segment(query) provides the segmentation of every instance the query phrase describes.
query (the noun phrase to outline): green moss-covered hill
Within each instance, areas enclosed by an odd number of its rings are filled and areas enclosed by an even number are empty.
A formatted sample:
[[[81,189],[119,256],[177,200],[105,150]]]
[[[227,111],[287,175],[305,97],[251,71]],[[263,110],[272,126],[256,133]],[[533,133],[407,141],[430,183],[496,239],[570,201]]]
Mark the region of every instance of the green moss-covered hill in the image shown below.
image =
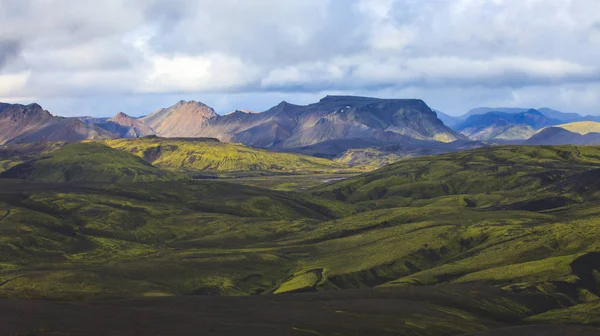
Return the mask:
[[[435,335],[477,334],[508,325],[539,324],[557,323],[598,325],[597,303],[600,299],[600,182],[600,147],[559,146],[555,147],[493,147],[457,153],[409,159],[364,175],[319,186],[304,192],[284,192],[217,181],[176,181],[141,183],[47,183],[0,179],[0,296],[19,298],[43,298],[75,300],[105,297],[196,295],[217,295],[228,296],[339,291],[342,297],[346,290],[380,288],[392,294],[396,289],[410,294],[416,286],[436,298],[418,297],[428,307],[421,317],[449,313],[453,318],[419,318],[419,314],[389,320],[385,330],[403,330],[404,334]],[[467,288],[468,296],[450,294],[440,288]],[[333,312],[346,311],[332,304]]]
[[[377,207],[388,206],[408,205],[430,199],[453,195],[467,195],[464,202],[471,207],[498,206],[515,201],[529,201],[542,195],[540,191],[545,191],[544,195],[556,196],[566,203],[568,195],[564,195],[560,192],[548,193],[543,188],[580,173],[600,167],[600,147],[557,146],[553,147],[547,146],[534,147],[520,146],[497,147],[484,148],[456,153],[420,157],[393,164],[366,174],[340,182],[319,187],[313,190],[313,194],[355,203],[368,203]],[[578,199],[575,194],[571,201]]]
[[[37,153],[37,157],[13,166],[0,174],[0,178],[6,178],[45,182],[105,182],[109,183],[120,182],[141,182],[174,180],[183,178],[175,174],[160,169],[133,155],[113,149],[101,143],[85,143],[66,144],[49,151],[43,150]]]
[[[325,159],[295,154],[274,152],[245,146],[238,144],[223,143],[210,139],[195,139],[147,137],[147,138],[107,140],[103,142],[110,147],[131,153],[158,167],[184,170],[192,172],[196,171],[211,172],[241,172],[258,171],[276,173],[302,173],[327,172],[342,170],[347,166]]]

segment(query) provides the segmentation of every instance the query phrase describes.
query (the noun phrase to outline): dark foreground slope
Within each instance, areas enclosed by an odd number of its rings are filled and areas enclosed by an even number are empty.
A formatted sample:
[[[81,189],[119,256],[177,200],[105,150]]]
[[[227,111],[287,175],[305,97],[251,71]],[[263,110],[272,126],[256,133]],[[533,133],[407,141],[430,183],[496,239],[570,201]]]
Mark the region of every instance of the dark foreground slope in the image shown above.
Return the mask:
[[[224,336],[337,335],[416,335],[423,336],[446,335],[505,335],[522,336],[537,335],[556,336],[569,335],[590,336],[600,334],[600,328],[558,324],[548,325],[522,322],[528,317],[558,303],[541,295],[513,294],[491,288],[476,286],[442,286],[431,289],[426,287],[334,292],[277,296],[245,297],[212,297],[208,296],[107,300],[84,303],[56,303],[44,301],[0,300],[0,322],[6,335],[158,335],[220,335]]]

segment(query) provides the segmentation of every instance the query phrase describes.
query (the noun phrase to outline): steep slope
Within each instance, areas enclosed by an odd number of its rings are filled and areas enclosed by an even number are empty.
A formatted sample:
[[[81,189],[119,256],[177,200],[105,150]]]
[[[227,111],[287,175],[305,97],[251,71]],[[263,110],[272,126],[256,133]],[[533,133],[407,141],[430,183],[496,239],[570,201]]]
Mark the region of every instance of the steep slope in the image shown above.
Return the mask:
[[[567,124],[559,125],[542,129],[535,134],[529,139],[525,143],[529,145],[562,145],[566,144],[581,145],[596,145],[600,144],[600,123],[594,122],[577,122]]]
[[[214,139],[197,139],[148,137],[139,139],[124,139],[108,140],[103,143],[109,146],[139,156],[148,162],[159,167],[179,169],[191,172],[213,172],[217,173],[232,172],[270,172],[293,173],[328,172],[346,169],[345,165],[336,163],[330,160],[295,154],[273,152],[266,150],[252,148],[237,144],[222,143]]]
[[[491,112],[469,116],[464,122],[456,126],[456,129],[463,134],[474,140],[525,140],[529,138],[539,129],[560,123],[558,120],[550,119],[545,116],[537,110],[527,110],[529,111],[518,113]]]
[[[104,122],[97,124],[102,128],[116,135],[120,138],[135,138],[147,136],[156,134],[151,128],[141,121],[135,118],[129,116],[122,112],[120,112],[114,117]]]
[[[45,141],[71,141],[91,139],[102,139],[114,137],[113,134],[94,125],[87,124],[76,118],[68,118],[56,117],[52,115],[37,104],[24,105],[16,104],[0,104],[0,144],[12,144]]]
[[[211,108],[199,102],[193,101],[184,101],[182,100],[175,105],[165,109],[161,109],[151,114],[140,119],[144,123],[160,136],[167,137],[200,137],[204,136],[204,130],[211,119],[218,118],[216,112]]]
[[[181,179],[182,177],[172,173],[163,171],[135,156],[98,143],[79,143],[65,145],[59,149],[51,151],[38,158],[16,165],[0,174],[0,178],[20,179],[33,181],[48,182],[132,182],[165,181]]]
[[[248,145],[260,147],[294,148],[308,146],[327,141],[345,139],[367,139],[390,143],[407,142],[413,139],[447,142],[465,138],[443,124],[432,110],[422,100],[383,99],[345,96],[327,96],[317,103],[305,106],[296,105],[284,102],[262,113],[250,113],[238,111],[219,117],[213,110],[202,104],[193,102],[181,102],[170,108],[161,110],[141,119],[161,136],[170,137],[214,137],[226,142],[238,142]]]

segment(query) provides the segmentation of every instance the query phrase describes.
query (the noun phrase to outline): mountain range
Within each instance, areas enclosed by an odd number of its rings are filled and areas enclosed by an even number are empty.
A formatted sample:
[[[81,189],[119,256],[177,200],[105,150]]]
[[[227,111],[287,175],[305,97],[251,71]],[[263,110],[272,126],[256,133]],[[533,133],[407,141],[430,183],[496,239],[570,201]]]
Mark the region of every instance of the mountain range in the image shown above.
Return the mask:
[[[309,146],[328,141],[337,140],[368,139],[383,143],[409,141],[413,139],[446,142],[450,142],[466,138],[443,124],[432,110],[421,100],[380,99],[363,97],[327,96],[317,103],[304,106],[291,104],[285,101],[262,113],[253,113],[239,110],[229,114],[221,116],[208,106],[194,101],[188,102],[182,101],[169,108],[159,110],[141,119],[161,137],[214,137],[227,142],[237,142],[259,147],[294,148]]]
[[[553,127],[575,122],[600,120],[600,117],[584,116],[574,113],[565,113],[547,108],[535,109],[511,108],[475,108],[458,118],[430,108],[424,101],[416,99],[386,99],[350,96],[327,96],[317,102],[307,105],[296,105],[284,101],[263,112],[238,110],[221,116],[205,104],[195,101],[181,101],[170,107],[160,109],[144,117],[136,118],[121,112],[111,118],[84,117],[68,118],[54,116],[37,104],[0,104],[0,144],[9,144],[45,141],[70,141],[144,137],[152,135],[169,138],[215,138],[221,141],[280,151],[296,152],[316,156],[362,162],[376,155],[382,163],[390,160],[384,156],[405,157],[475,148],[495,143],[567,143],[580,144],[595,143],[594,135],[580,134],[568,128]]]
[[[37,104],[24,105],[0,103],[0,144],[14,144],[44,141],[53,141],[70,140],[75,141],[89,139],[103,139],[113,137],[113,134],[95,125],[85,123],[79,119],[75,118],[66,118],[54,116]]]
[[[549,118],[539,111],[531,109],[524,112],[515,113],[497,112],[488,112],[484,114],[474,114],[470,116],[464,121],[456,126],[456,129],[464,135],[475,140],[527,140],[540,129],[549,126],[560,124],[561,120]]]

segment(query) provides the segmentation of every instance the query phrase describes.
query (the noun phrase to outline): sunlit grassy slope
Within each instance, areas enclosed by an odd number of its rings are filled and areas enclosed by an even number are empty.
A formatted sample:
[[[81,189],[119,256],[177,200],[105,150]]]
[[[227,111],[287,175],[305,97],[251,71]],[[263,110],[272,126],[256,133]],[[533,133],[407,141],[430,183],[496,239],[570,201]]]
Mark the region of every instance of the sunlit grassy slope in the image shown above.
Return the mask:
[[[576,322],[572,316],[600,298],[600,148],[561,146],[557,147],[498,147],[406,160],[360,176],[329,183],[304,192],[284,192],[215,181],[189,181],[99,184],[75,183],[37,183],[0,179],[0,295],[12,297],[77,298],[116,296],[193,295],[238,295],[303,292],[379,287],[390,288],[447,284],[474,284],[497,287],[508,292],[530,293],[552,300],[545,307],[513,306],[522,313],[518,320],[529,316],[536,323],[553,318]],[[598,313],[591,312],[584,320],[597,325]],[[488,302],[492,307],[501,303]]]
[[[600,122],[584,121],[582,122],[576,122],[565,124],[554,126],[555,127],[566,129],[566,130],[584,135],[590,133],[600,133]]]
[[[75,144],[67,144],[55,150],[39,153],[38,157],[14,166],[0,174],[0,178],[12,178],[46,182],[77,182],[81,181],[94,182],[125,182],[129,181],[140,182],[173,180],[182,178],[172,173],[163,171],[135,156],[109,147],[99,143],[77,143]]]
[[[345,169],[345,165],[328,160],[304,155],[272,152],[267,150],[257,149],[238,144],[223,143],[209,139],[173,139],[153,137],[148,138],[107,140],[103,142],[113,148],[132,153],[159,167],[201,172],[241,172],[256,171],[280,173],[299,173],[332,172]]]

